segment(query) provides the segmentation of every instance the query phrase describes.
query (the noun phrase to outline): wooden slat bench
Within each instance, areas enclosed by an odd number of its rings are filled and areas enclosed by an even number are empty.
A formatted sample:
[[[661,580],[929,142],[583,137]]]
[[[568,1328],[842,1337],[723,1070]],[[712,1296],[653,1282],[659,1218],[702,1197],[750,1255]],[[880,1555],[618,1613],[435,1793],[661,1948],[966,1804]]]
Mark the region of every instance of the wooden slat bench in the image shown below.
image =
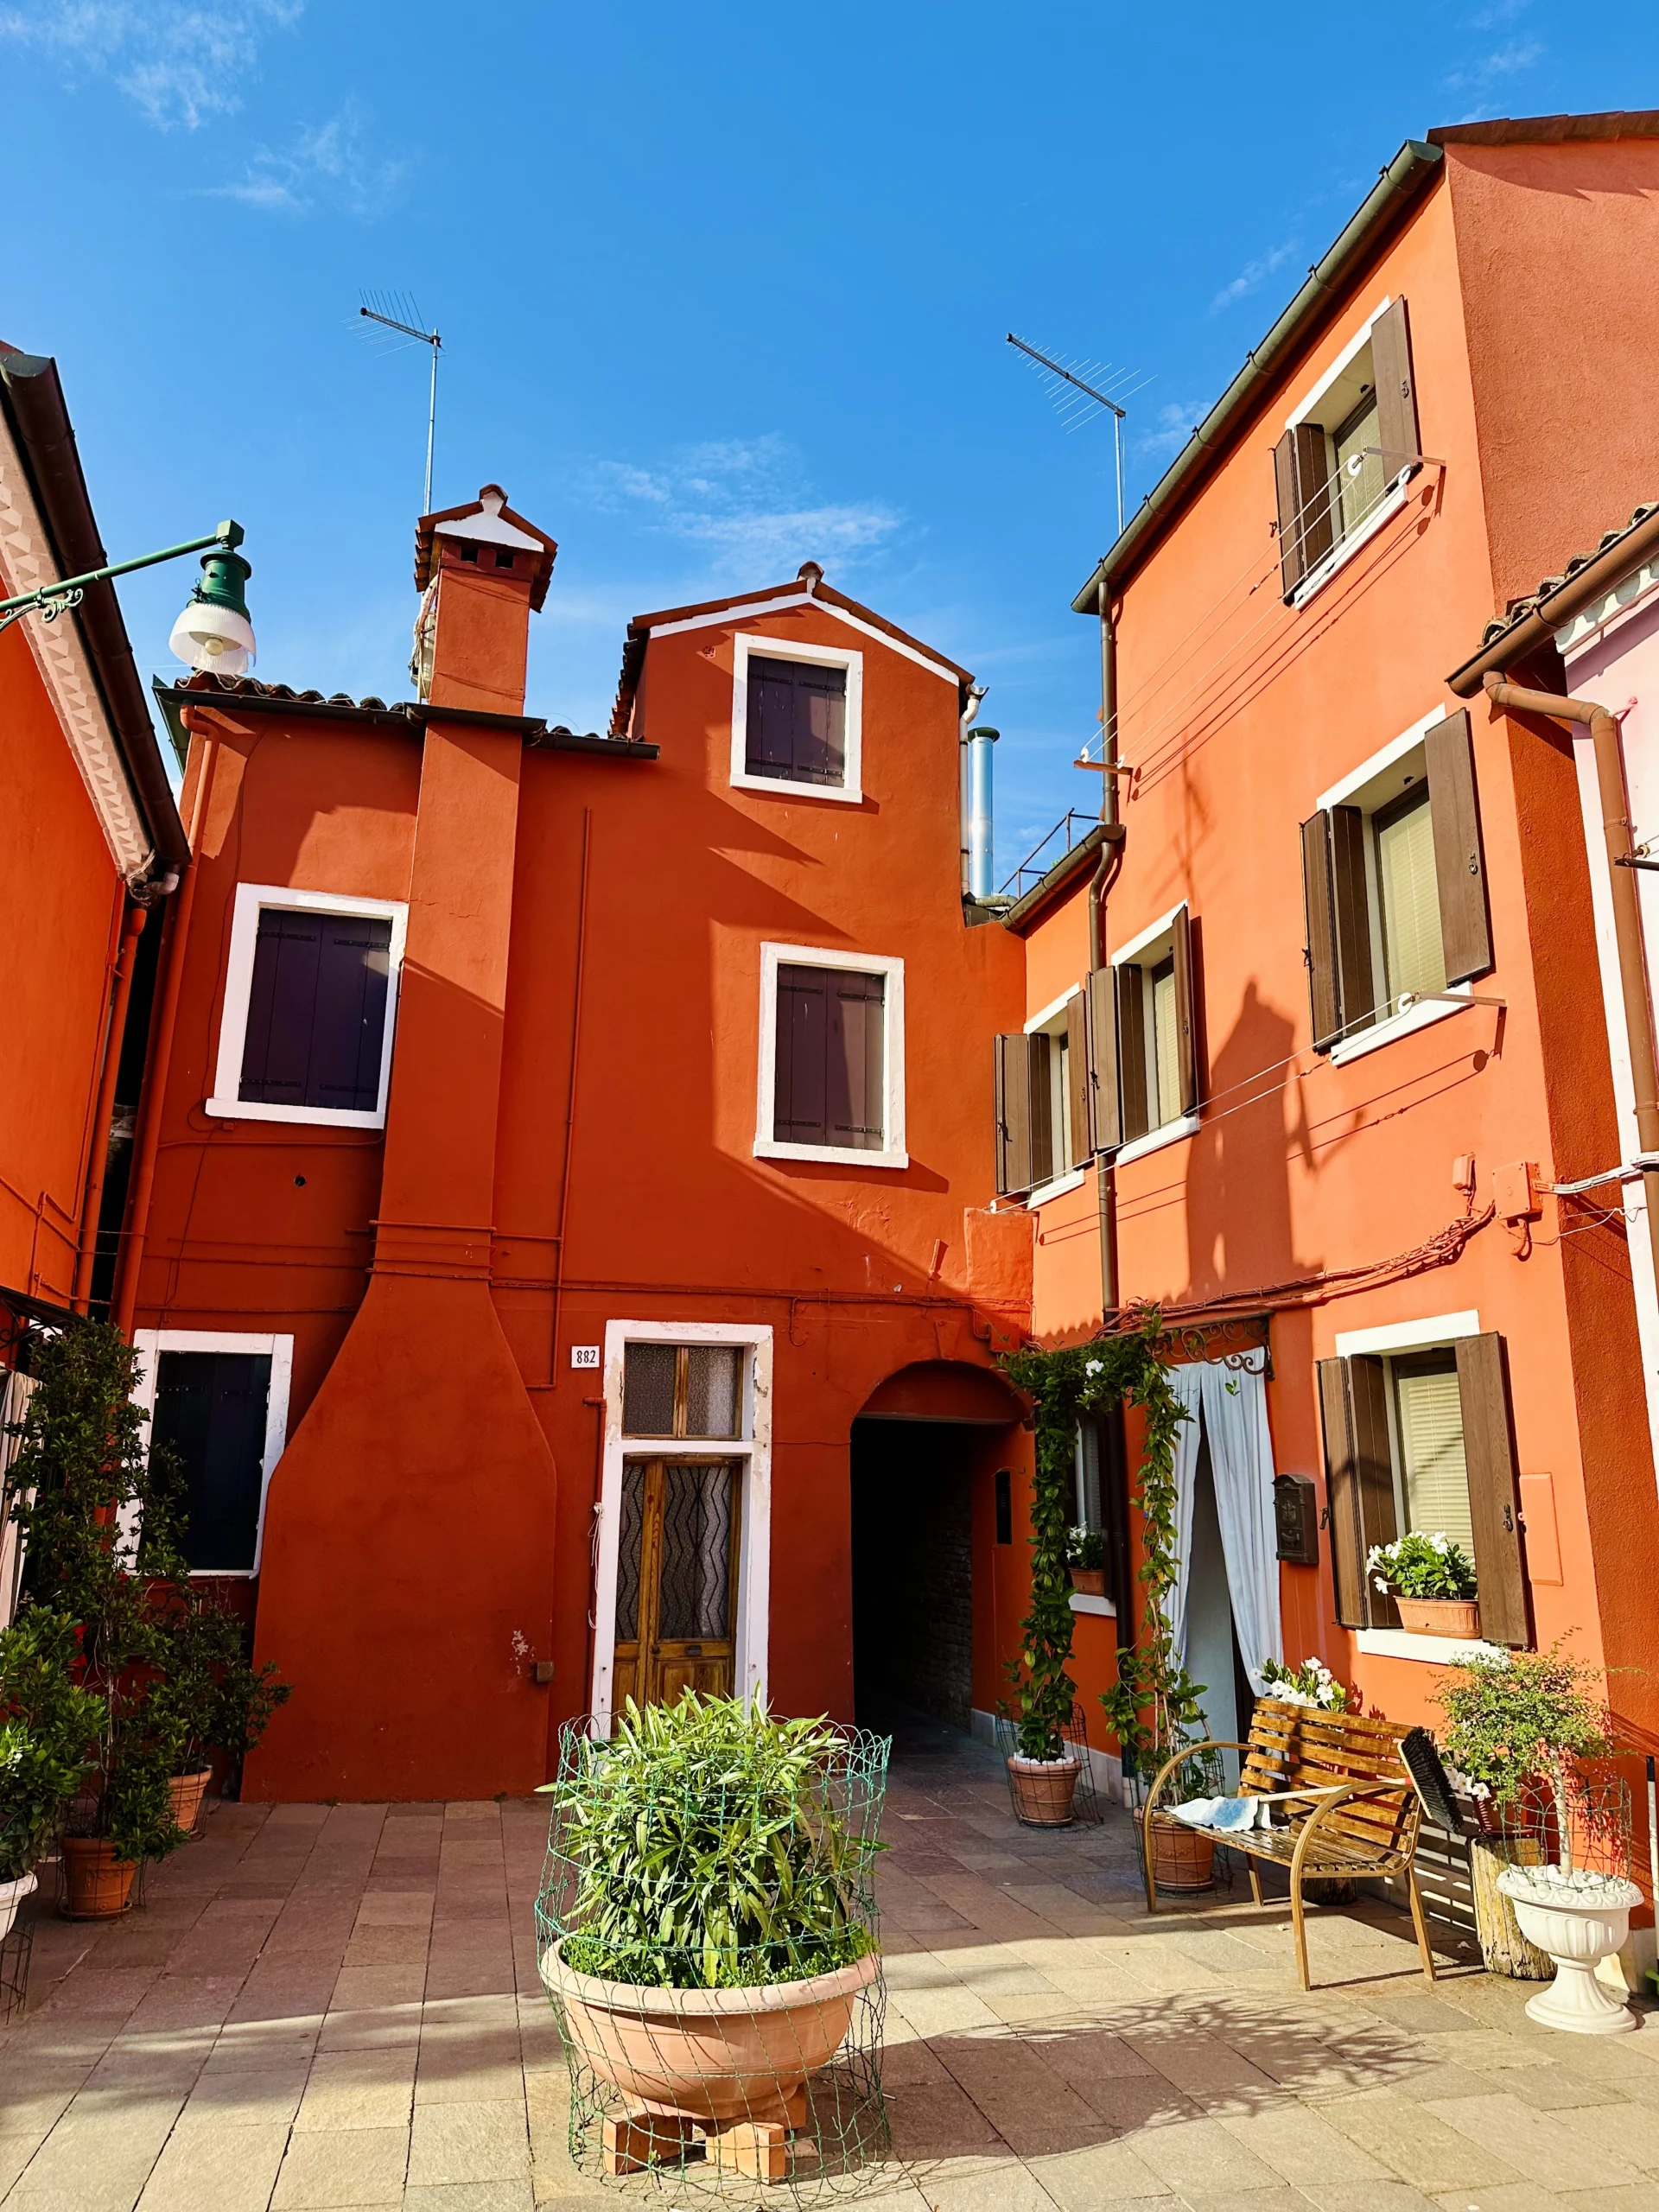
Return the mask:
[[[1197,1827],[1193,1832],[1246,1856],[1254,1902],[1262,1903],[1256,1859],[1272,1859],[1289,1868],[1291,1910],[1301,1986],[1310,1987],[1303,1897],[1304,1880],[1402,1875],[1406,1881],[1424,1976],[1432,1985],[1435,1969],[1413,1861],[1423,1807],[1398,1748],[1408,1729],[1395,1723],[1262,1699],[1255,1707],[1247,1742],[1211,1739],[1186,1747],[1160,1770],[1146,1800],[1143,1852],[1148,1910],[1156,1910],[1151,1821],[1172,1777],[1186,1763],[1206,1752],[1230,1749],[1243,1753],[1238,1794],[1283,1806],[1283,1825],[1237,1832]]]

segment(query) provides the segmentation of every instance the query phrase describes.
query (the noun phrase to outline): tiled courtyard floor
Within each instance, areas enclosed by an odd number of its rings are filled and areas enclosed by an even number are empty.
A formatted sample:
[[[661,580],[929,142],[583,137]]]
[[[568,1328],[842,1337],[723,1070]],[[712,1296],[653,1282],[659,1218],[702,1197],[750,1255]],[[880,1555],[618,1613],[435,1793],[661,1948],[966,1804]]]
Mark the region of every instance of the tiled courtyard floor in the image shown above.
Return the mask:
[[[895,2152],[880,2193],[884,2212],[1074,2212],[1136,2199],[1167,2212],[1659,2212],[1659,2029],[1609,2042],[1548,2034],[1523,2018],[1524,1987],[1491,1981],[1452,1954],[1436,1995],[1421,1983],[1408,1924],[1378,1907],[1319,1916],[1311,1935],[1315,1992],[1296,1990],[1284,1909],[1250,1906],[1247,1885],[1148,1921],[1139,1897],[1127,1820],[1049,1837],[1014,1826],[993,1755],[943,1734],[912,1745],[892,1777],[882,1872],[890,1989],[887,2070]],[[530,2212],[535,2205],[618,2202],[572,2170],[564,2144],[564,2065],[535,1972],[531,1906],[541,1865],[544,1812],[537,1801],[475,1804],[218,1808],[205,1836],[150,1875],[147,1908],[106,1929],[38,1919],[29,2014],[0,2032],[0,2203],[15,2212],[284,2212],[388,2205],[420,2212]],[[732,2183],[734,2204],[762,2193]]]

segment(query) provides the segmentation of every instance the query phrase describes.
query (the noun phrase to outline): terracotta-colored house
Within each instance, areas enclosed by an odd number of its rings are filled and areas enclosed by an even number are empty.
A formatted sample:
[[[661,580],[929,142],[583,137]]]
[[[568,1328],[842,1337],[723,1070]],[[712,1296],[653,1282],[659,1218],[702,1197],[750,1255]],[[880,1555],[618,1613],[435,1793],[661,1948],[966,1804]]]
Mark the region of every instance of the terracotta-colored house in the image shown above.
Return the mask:
[[[556,549],[494,488],[418,527],[416,700],[392,707],[240,681],[162,690],[162,706],[190,751],[183,798],[200,869],[169,1058],[151,1067],[162,1132],[132,1313],[158,1429],[186,1450],[198,1569],[257,1582],[257,1643],[296,1688],[245,1781],[261,1796],[490,1795],[539,1783],[561,1719],[690,1682],[764,1691],[782,1710],[853,1713],[855,1649],[864,1701],[932,1671],[924,1698],[965,1721],[995,1664],[993,1611],[957,1586],[1027,1440],[993,1353],[1030,1321],[1029,1226],[988,1211],[994,1144],[977,1078],[990,1033],[1020,1018],[1022,948],[963,895],[964,670],[830,588],[810,564],[795,580],[632,622],[610,734],[582,736],[523,714],[527,626],[548,591]]]
[[[1375,1710],[1432,1720],[1434,1665],[1459,1646],[1407,1630],[1364,1566],[1370,1548],[1409,1529],[1452,1534],[1476,1559],[1482,1638],[1497,1648],[1553,1642],[1614,1669],[1617,1705],[1650,1728],[1659,1710],[1652,1656],[1659,1510],[1627,1227],[1597,1178],[1634,1157],[1610,1054],[1574,739],[1559,726],[1494,709],[1468,666],[1490,620],[1659,486],[1659,423],[1650,404],[1659,296],[1627,280],[1659,254],[1659,114],[1468,124],[1404,146],[1074,602],[1103,632],[1105,815],[1020,892],[1005,922],[1026,945],[1026,1021],[997,1046],[1001,1187],[1035,1220],[1035,1330],[1047,1338],[1089,1332],[1117,1302],[1156,1298],[1186,1332],[1179,1350],[1192,1408],[1186,1645],[1217,1733],[1229,1737],[1268,1656],[1322,1655]],[[1114,1666],[1112,1601],[1077,1600],[1079,1679],[1097,1690]]]

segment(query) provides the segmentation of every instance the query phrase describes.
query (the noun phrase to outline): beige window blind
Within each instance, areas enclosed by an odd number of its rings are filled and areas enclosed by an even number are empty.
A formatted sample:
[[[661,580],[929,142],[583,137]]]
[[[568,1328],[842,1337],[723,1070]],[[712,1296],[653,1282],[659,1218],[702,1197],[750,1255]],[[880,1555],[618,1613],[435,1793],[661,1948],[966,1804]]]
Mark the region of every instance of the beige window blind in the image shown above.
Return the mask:
[[[1402,994],[1444,991],[1446,982],[1442,939],[1432,815],[1427,789],[1405,809],[1378,818],[1376,830],[1376,852],[1387,988],[1390,1011],[1396,1011]]]
[[[1432,1368],[1396,1366],[1395,1379],[1405,1528],[1427,1535],[1445,1532],[1473,1560],[1474,1549],[1459,1385],[1455,1366],[1449,1361]]]

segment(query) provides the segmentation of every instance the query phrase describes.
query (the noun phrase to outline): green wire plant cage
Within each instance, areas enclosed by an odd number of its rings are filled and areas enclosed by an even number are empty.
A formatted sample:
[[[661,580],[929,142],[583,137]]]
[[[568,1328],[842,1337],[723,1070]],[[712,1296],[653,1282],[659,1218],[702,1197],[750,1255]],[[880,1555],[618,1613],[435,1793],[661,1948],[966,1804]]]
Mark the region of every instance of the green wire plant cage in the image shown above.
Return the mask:
[[[579,2170],[634,2191],[705,2190],[727,2202],[753,2202],[756,2182],[807,2202],[893,2183],[880,2063],[885,1997],[873,1875],[891,1739],[818,1719],[779,1719],[746,1700],[688,1694],[673,1707],[626,1707],[608,1726],[584,1718],[563,1729],[537,1923],[538,1967],[563,2035],[569,2074],[569,2147]]]

